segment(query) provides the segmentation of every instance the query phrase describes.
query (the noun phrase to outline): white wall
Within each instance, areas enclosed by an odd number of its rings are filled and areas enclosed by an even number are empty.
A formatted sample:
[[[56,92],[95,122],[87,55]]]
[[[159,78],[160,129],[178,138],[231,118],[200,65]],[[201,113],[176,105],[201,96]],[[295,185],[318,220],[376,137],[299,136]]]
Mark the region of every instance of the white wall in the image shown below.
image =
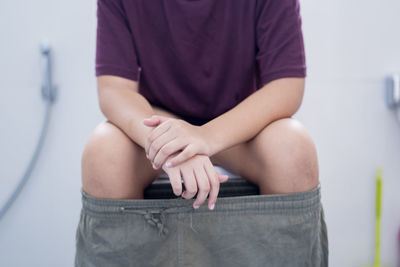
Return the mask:
[[[382,261],[383,266],[396,266],[396,239],[400,221],[400,128],[391,112],[386,107],[384,101],[384,85],[383,78],[388,74],[394,72],[400,73],[400,0],[368,1],[327,1],[305,0],[301,2],[306,50],[309,69],[305,97],[298,117],[308,128],[315,140],[319,156],[323,203],[325,207],[330,245],[330,266],[364,266],[373,264],[374,244],[374,231],[375,169],[380,165],[384,168],[383,179],[382,240],[381,239]]]
[[[374,226],[375,168],[380,165],[384,168],[382,227],[382,263],[387,266],[396,266],[396,236],[400,223],[400,128],[393,115],[385,106],[383,99],[383,77],[392,72],[400,73],[400,0],[337,1],[301,0],[301,5],[308,71],[305,96],[302,107],[296,116],[305,124],[314,138],[318,150],[323,202],[327,219],[330,248],[330,266],[363,266],[373,264]],[[91,131],[103,118],[97,103],[94,72],[96,1],[61,1],[37,0],[33,1],[0,1],[0,119],[1,123],[0,142],[0,205],[4,202],[21,176],[30,158],[39,135],[44,113],[44,103],[40,96],[39,42],[44,37],[50,39],[54,52],[54,79],[59,88],[58,100],[54,106],[49,130],[41,156],[23,193],[0,223],[0,266],[73,266],[75,232],[80,208],[80,162],[82,149]]]

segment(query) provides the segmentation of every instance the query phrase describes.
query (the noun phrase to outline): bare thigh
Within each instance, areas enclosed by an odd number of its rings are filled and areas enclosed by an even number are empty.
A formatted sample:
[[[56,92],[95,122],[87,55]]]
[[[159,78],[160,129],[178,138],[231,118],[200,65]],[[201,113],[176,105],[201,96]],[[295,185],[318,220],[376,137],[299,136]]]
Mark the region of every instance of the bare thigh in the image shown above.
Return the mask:
[[[234,146],[219,153],[213,156],[213,160],[223,167],[258,185],[260,189],[260,194],[267,194],[290,193],[302,192],[314,189],[319,184],[319,171],[317,153],[314,143],[310,135],[303,125],[297,120],[293,118],[284,118],[275,121],[269,124],[260,131],[256,136],[245,142]]]
[[[82,156],[82,188],[88,194],[96,197],[105,198],[127,199],[132,198],[143,198],[143,189],[155,179],[162,172],[159,170],[154,170],[150,162],[145,155],[144,149],[133,141],[119,128],[110,121],[105,120],[97,126],[87,140]]]
[[[82,154],[81,166],[82,188],[87,194],[101,198],[126,199],[136,199],[143,198],[143,190],[164,172],[161,168],[157,170],[153,169],[151,163],[147,158],[145,154],[145,150],[131,139],[124,131],[110,121],[105,120],[96,127],[88,139]],[[173,118],[180,118],[179,116],[166,111],[160,108],[153,106],[154,114],[161,115]]]

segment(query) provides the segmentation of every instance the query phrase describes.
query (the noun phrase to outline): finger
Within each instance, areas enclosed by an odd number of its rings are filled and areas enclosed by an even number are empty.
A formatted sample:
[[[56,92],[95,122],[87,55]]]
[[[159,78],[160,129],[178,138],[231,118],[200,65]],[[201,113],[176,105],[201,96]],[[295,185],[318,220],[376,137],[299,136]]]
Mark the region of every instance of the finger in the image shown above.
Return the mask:
[[[157,125],[161,123],[161,121],[157,118],[152,117],[148,118],[143,119],[143,121],[142,121],[144,125],[151,127],[157,126]]]
[[[162,123],[172,118],[160,115],[152,115],[152,119],[153,118],[157,119]]]
[[[179,168],[173,168],[166,171],[166,172],[169,178],[171,186],[175,195],[179,197],[182,193],[182,185],[180,172]]]
[[[153,116],[143,119],[143,123],[147,126],[155,126],[171,118],[159,115],[151,115]]]
[[[194,169],[195,177],[197,182],[198,190],[197,197],[193,204],[193,207],[197,209],[198,208],[203,204],[207,197],[210,191],[210,185],[209,180],[203,166],[203,164],[197,164]]]
[[[204,168],[207,173],[208,178],[211,186],[209,195],[208,204],[208,208],[211,210],[213,210],[217,199],[220,187],[219,181],[218,178],[219,175],[213,166],[214,165],[209,164],[205,163],[207,164],[204,164]]]
[[[183,192],[182,197],[186,199],[190,199],[194,197],[197,192],[197,186],[196,181],[193,170],[191,167],[184,167],[186,168],[181,168],[181,172],[184,182],[185,187],[185,191]]]
[[[157,165],[155,160],[157,155],[157,153],[158,155],[164,146],[165,146],[172,141],[178,138],[177,137],[173,132],[167,131],[157,138],[151,145],[149,149],[148,159],[151,161],[159,168],[163,162],[162,163]],[[171,155],[172,153],[167,154],[169,155],[165,155],[165,157],[167,157]]]
[[[181,150],[182,149],[184,149],[187,144],[183,142],[182,138],[176,138],[176,137],[170,141],[160,148],[158,152],[156,154],[154,158],[153,162],[157,167],[162,166],[169,156]]]
[[[230,176],[226,175],[218,173],[218,178],[220,183],[224,183],[224,182],[228,181],[229,177]]]
[[[145,152],[146,150],[147,154],[149,153],[149,149],[153,141],[156,139],[170,128],[172,126],[167,122],[169,121],[164,121],[164,122],[160,124],[150,132],[150,133],[147,137],[147,147],[145,147]]]
[[[156,151],[151,152],[151,148],[152,148],[154,142],[164,134],[167,133],[171,126],[171,125],[164,123],[165,124],[161,124],[154,129],[147,138],[148,140],[147,145],[149,146],[146,148],[147,154],[147,158],[152,161],[154,158],[155,154]],[[160,149],[161,147],[157,148]],[[154,154],[150,154],[153,153],[155,153]]]
[[[193,144],[188,144],[185,148],[184,150],[174,157],[169,160],[168,159],[169,165],[167,163],[167,167],[172,167],[176,166],[197,154],[197,150]]]

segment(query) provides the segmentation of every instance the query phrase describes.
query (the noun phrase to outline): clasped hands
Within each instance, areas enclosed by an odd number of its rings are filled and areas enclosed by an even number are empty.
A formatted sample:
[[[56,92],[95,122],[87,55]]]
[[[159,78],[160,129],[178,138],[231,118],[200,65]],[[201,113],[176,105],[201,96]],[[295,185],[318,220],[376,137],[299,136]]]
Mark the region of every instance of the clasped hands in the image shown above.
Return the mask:
[[[162,167],[169,177],[172,188],[175,195],[181,196],[186,199],[192,199],[197,192],[197,197],[192,206],[196,209],[202,205],[208,196],[208,207],[210,210],[214,209],[221,183],[228,181],[228,176],[220,174],[216,171],[209,157],[211,150],[210,143],[207,139],[207,134],[201,126],[195,126],[183,120],[158,115],[154,115],[143,120],[144,125],[153,128],[145,140],[145,150],[147,158],[152,162],[154,170]],[[181,176],[186,189],[182,194]]]

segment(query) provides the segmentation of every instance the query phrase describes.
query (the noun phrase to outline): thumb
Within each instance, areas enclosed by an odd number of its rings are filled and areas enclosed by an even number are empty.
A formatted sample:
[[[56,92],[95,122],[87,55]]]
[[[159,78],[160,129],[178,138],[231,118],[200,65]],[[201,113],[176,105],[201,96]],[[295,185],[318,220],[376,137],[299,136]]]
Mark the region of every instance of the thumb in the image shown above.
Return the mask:
[[[218,173],[218,178],[220,183],[224,183],[224,182],[228,181],[229,177],[230,176],[226,175]]]
[[[152,115],[152,116],[143,120],[143,124],[147,126],[151,126],[153,127],[158,125],[167,120],[169,118],[162,116],[156,115]]]

